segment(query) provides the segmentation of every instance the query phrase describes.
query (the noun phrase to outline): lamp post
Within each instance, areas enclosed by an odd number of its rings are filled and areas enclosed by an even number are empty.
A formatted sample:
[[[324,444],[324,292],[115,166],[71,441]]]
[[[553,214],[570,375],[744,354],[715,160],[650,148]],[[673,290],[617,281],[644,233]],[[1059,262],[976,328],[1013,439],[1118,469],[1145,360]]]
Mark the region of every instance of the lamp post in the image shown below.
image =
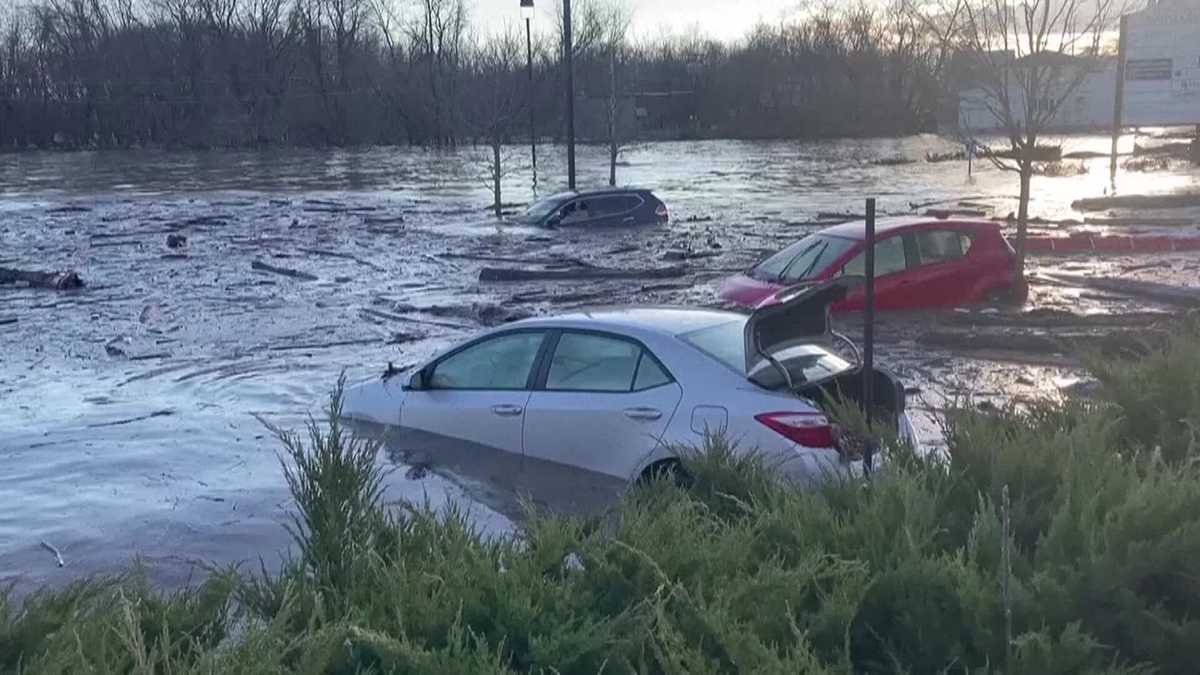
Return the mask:
[[[526,27],[528,89],[529,105],[529,119],[533,184],[533,188],[536,196],[537,182],[537,158],[535,116],[534,76],[532,54],[531,29],[531,21],[535,13],[534,0],[520,0],[520,11]]]
[[[570,190],[574,191],[576,187],[575,154],[574,84],[573,61],[573,49],[571,7],[571,0],[563,0],[564,41],[564,55],[566,74],[566,94],[567,138],[568,186]]]

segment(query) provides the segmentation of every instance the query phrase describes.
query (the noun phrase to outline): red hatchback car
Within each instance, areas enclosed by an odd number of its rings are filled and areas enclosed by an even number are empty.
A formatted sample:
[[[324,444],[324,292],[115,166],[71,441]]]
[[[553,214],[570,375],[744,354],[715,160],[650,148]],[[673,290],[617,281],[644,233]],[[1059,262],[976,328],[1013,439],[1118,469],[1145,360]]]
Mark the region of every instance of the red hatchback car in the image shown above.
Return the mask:
[[[996,223],[915,218],[880,219],[876,228],[875,262],[876,278],[876,307],[882,310],[899,310],[954,307],[1020,297],[1014,290],[1015,254]],[[860,221],[841,224],[807,236],[756,265],[746,273],[724,280],[720,290],[721,299],[741,306],[756,307],[773,302],[777,292],[793,286],[824,281],[843,275],[864,275],[865,223]],[[833,307],[833,311],[861,311],[865,305],[861,289]]]

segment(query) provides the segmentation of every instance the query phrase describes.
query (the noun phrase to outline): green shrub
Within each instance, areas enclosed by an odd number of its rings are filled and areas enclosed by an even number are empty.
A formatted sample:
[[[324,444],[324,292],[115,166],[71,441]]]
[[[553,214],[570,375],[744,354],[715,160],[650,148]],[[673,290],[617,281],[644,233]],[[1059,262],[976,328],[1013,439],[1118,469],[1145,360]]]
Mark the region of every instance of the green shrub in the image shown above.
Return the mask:
[[[1106,364],[1104,402],[1035,405],[990,412],[962,409],[947,412],[947,456],[924,457],[886,439],[887,464],[868,481],[836,480],[811,491],[781,483],[763,460],[716,437],[683,458],[687,486],[665,479],[641,485],[605,520],[568,519],[531,510],[518,538],[480,534],[461,509],[432,510],[428,505],[384,506],[379,444],[354,437],[340,422],[340,386],[331,399],[326,426],[310,422],[306,439],[283,432],[285,475],[296,502],[296,556],[279,573],[215,570],[204,584],[172,594],[157,592],[138,574],[36,593],[19,604],[0,593],[0,673],[894,673],[1191,673],[1200,658],[1200,485],[1185,421],[1197,418],[1196,390],[1175,372],[1200,360],[1200,340],[1184,334],[1138,363]],[[1173,411],[1154,417],[1134,393],[1139,389]]]

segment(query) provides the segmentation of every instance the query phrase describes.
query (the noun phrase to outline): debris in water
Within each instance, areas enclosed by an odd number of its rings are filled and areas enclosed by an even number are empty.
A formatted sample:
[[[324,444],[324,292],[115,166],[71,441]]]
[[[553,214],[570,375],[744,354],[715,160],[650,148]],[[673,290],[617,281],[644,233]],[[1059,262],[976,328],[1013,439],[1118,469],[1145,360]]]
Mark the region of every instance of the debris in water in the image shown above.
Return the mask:
[[[187,244],[187,237],[180,234],[169,234],[166,239],[166,243],[169,248],[175,249],[183,247]]]
[[[293,278],[303,281],[316,281],[318,277],[307,273],[287,268],[279,267],[257,260],[252,262],[251,268],[255,270],[268,272]]]
[[[54,546],[43,539],[40,543],[42,547],[54,554],[58,567],[65,567],[65,562],[59,550]]]
[[[1072,208],[1081,211],[1099,211],[1114,208],[1139,209],[1166,209],[1196,207],[1200,207],[1200,193],[1193,192],[1188,193],[1161,195],[1127,195],[1080,199],[1071,203]]]
[[[479,281],[486,282],[534,281],[539,280],[553,281],[558,280],[635,279],[661,279],[682,277],[687,273],[687,267],[675,266],[671,267],[626,270],[599,268],[586,268],[574,270],[540,270],[484,267],[479,274]]]
[[[174,415],[174,410],[161,410],[137,417],[118,420],[110,422],[92,424],[86,425],[90,428],[99,428],[123,425],[158,417]]]
[[[27,271],[8,268],[0,268],[0,284],[9,284],[24,283],[31,287],[43,288],[57,290],[68,290],[82,288],[85,284],[78,274],[72,271],[58,272]]]

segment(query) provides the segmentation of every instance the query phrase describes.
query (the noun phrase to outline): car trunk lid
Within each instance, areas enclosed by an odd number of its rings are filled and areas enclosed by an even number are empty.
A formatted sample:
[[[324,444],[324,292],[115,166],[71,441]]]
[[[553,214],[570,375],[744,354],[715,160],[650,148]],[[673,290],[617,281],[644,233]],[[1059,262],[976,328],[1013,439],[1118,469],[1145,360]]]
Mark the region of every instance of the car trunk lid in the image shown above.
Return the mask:
[[[864,283],[863,277],[843,276],[829,281],[786,289],[777,294],[775,303],[758,307],[748,319],[744,329],[746,373],[753,373],[763,361],[771,362],[780,351],[803,343],[829,339],[831,333],[830,306],[845,299],[847,295]]]

